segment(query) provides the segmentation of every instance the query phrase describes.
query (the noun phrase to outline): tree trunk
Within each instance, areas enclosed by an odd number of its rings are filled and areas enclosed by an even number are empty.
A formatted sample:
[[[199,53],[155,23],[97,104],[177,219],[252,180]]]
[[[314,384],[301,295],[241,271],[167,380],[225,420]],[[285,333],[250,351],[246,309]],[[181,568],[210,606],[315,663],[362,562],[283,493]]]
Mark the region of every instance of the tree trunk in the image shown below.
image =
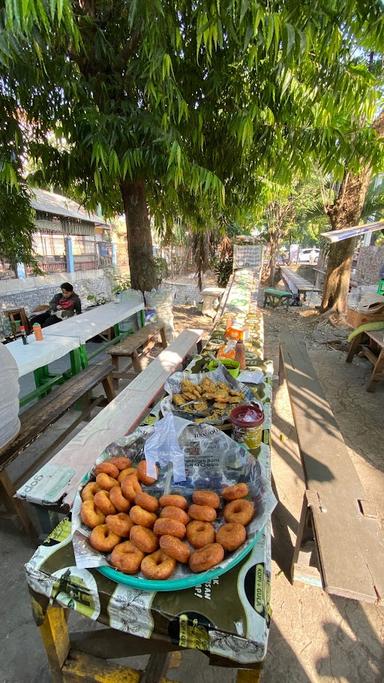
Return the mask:
[[[353,255],[356,244],[356,238],[345,240],[335,244],[331,244],[329,254],[321,307],[322,311],[332,310],[343,315],[346,311]],[[370,183],[372,168],[368,165],[364,165],[359,173],[355,174],[346,171],[335,202],[327,210],[333,231],[348,227],[358,225],[363,208],[367,191]],[[384,112],[381,113],[372,125],[379,137],[384,137]]]
[[[270,252],[269,255],[269,262],[268,269],[269,271],[268,282],[270,286],[274,286],[276,269],[276,255],[279,243],[278,237],[270,234],[269,245]]]
[[[129,182],[123,181],[120,185],[124,208],[127,233],[128,250],[131,285],[133,289],[144,291],[148,291],[158,286],[158,279],[153,254],[152,238],[147,206],[145,196],[145,185],[144,181]]]

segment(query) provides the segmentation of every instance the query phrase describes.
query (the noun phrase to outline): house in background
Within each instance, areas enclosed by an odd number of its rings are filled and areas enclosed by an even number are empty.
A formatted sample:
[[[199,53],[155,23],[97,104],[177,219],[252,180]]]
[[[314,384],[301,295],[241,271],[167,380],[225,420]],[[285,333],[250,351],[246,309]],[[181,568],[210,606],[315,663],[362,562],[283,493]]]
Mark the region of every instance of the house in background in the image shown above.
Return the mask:
[[[94,270],[114,265],[114,245],[111,240],[111,226],[100,216],[89,213],[74,201],[64,196],[40,189],[32,189],[31,205],[36,211],[35,221],[36,231],[33,236],[33,246],[40,270],[44,273],[72,272]],[[0,262],[0,278],[24,278],[32,275],[31,270],[19,264],[17,273],[14,273],[6,263]]]

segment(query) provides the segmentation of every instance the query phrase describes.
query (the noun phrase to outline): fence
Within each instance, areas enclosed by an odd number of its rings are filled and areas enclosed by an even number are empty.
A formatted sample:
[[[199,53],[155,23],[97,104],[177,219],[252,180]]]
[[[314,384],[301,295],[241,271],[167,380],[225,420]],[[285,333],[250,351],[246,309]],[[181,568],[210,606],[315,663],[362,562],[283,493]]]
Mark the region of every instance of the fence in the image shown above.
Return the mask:
[[[196,271],[196,265],[193,257],[193,253],[191,247],[170,245],[165,247],[160,247],[156,255],[166,260],[170,276],[173,276]]]

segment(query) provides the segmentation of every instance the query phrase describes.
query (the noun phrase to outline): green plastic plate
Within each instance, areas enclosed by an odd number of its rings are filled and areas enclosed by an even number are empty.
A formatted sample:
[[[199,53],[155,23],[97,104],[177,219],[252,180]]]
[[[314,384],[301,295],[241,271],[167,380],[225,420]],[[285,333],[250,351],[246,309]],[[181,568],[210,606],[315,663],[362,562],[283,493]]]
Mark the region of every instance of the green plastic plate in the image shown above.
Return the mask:
[[[162,591],[171,591],[184,590],[210,581],[228,572],[241,562],[252,549],[259,539],[261,532],[258,532],[254,538],[245,547],[239,554],[224,567],[220,567],[214,568],[208,571],[196,574],[191,574],[181,578],[162,581],[156,580],[151,580],[139,577],[124,574],[108,566],[98,567],[98,571],[105,576],[115,582],[123,584],[139,590],[155,592]]]

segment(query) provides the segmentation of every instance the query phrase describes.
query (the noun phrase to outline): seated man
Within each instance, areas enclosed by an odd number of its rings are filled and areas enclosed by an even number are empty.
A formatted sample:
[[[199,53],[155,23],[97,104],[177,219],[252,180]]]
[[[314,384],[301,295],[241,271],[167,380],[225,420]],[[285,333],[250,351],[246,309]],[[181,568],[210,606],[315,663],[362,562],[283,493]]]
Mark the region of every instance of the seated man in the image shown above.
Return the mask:
[[[43,313],[32,316],[30,320],[31,324],[38,322],[43,328],[54,324],[65,318],[71,317],[75,314],[81,314],[81,302],[79,296],[73,291],[73,287],[70,283],[66,282],[61,285],[61,292],[55,295],[50,302],[49,306],[49,310]]]

